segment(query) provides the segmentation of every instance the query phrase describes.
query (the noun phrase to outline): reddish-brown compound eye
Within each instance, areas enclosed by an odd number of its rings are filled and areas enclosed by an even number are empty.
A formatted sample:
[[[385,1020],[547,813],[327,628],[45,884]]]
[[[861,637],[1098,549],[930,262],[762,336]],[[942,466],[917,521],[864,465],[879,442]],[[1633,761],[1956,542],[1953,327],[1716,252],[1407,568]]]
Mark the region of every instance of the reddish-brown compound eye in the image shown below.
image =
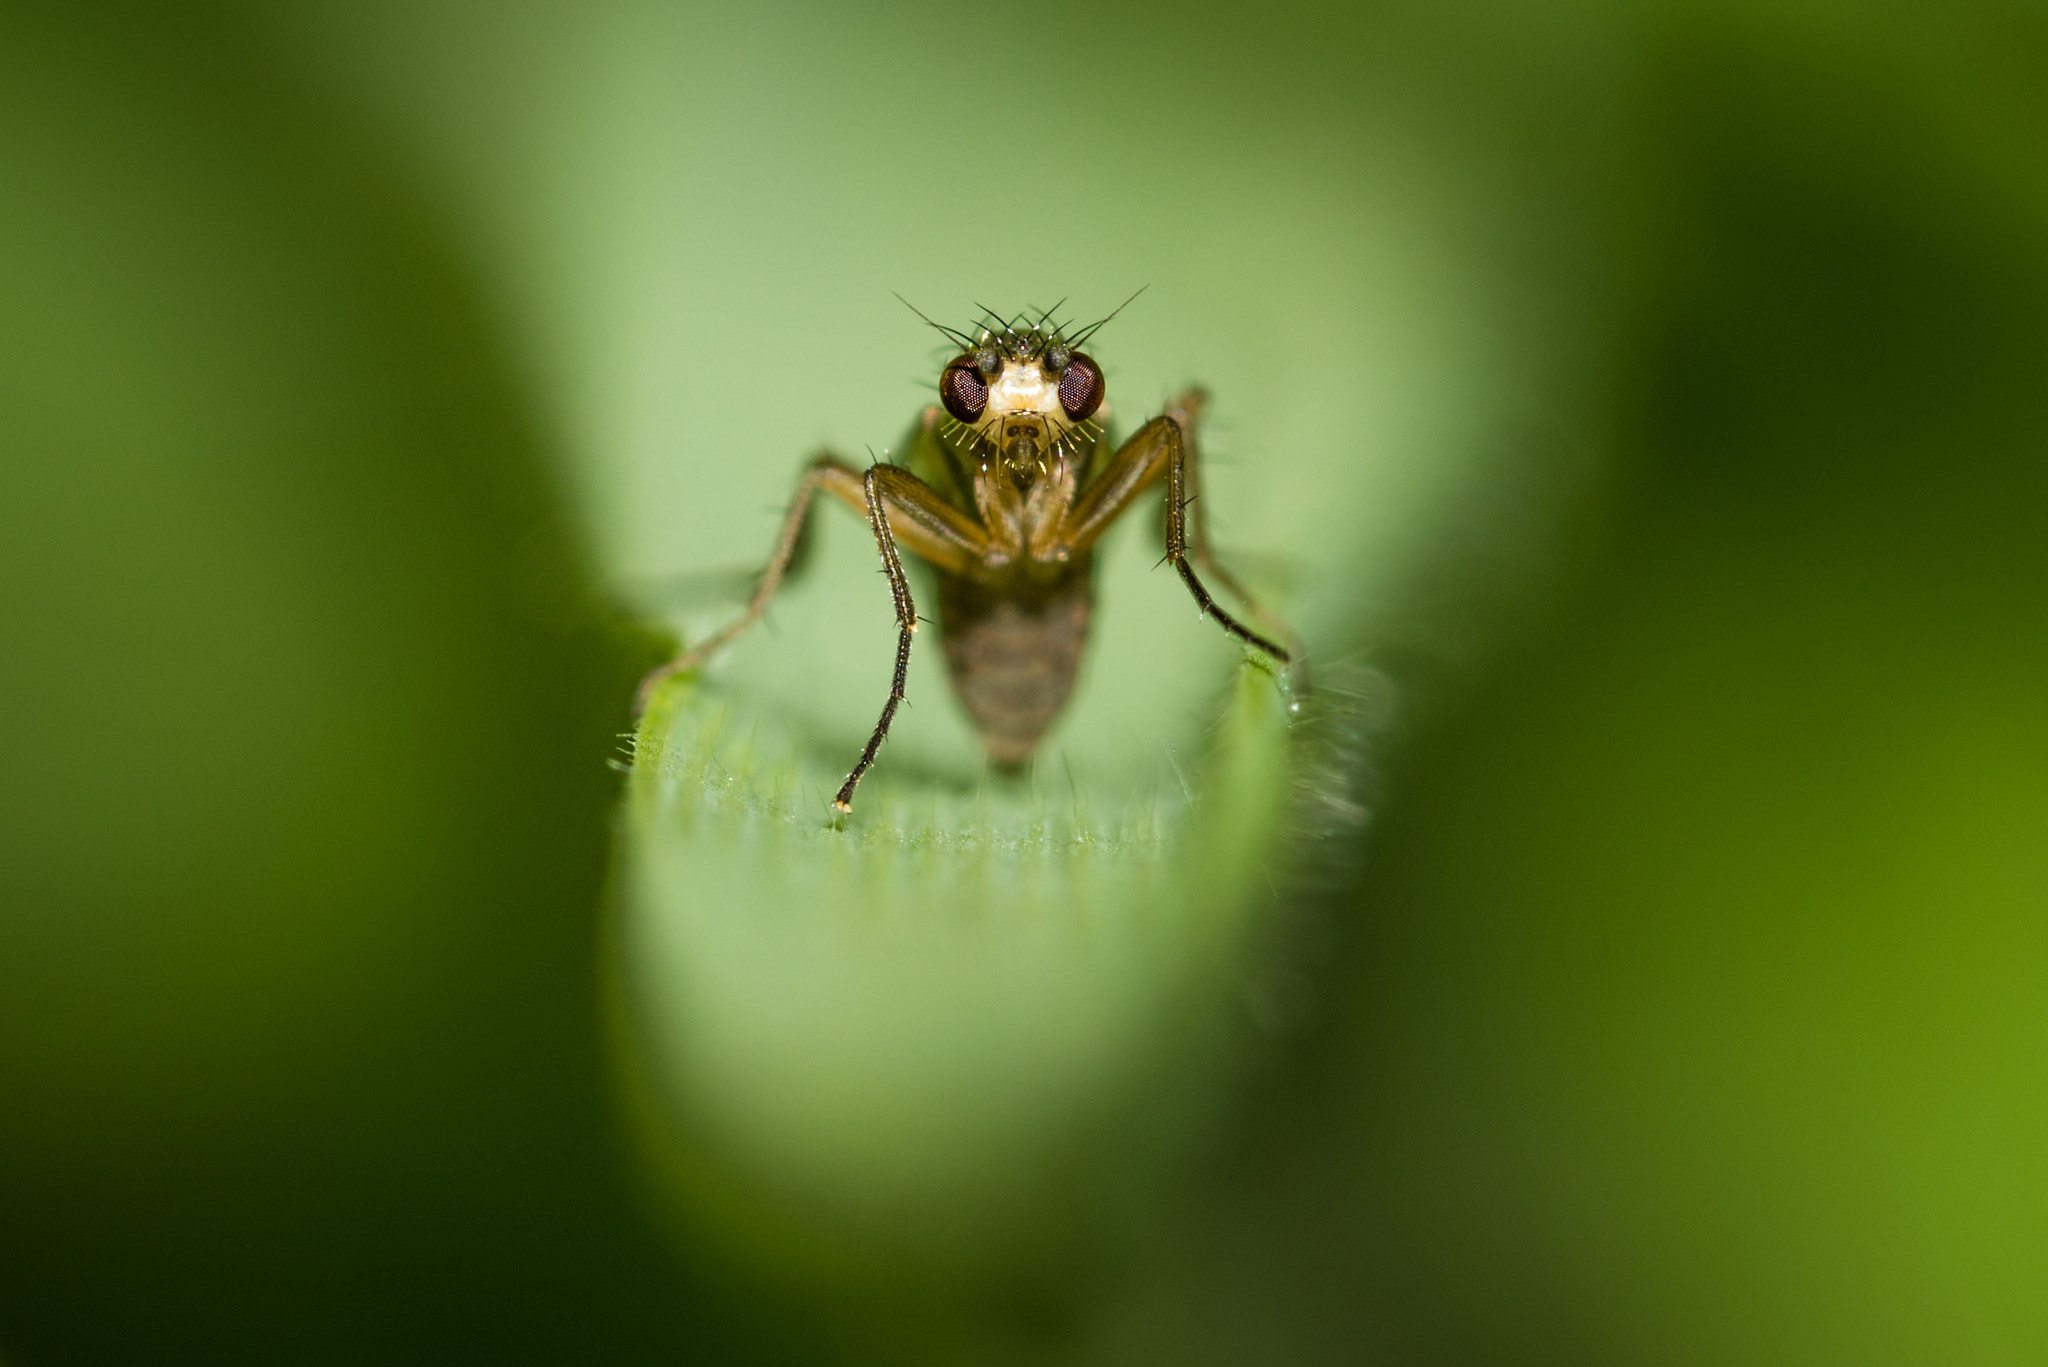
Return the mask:
[[[1058,398],[1069,419],[1078,422],[1091,416],[1101,404],[1105,389],[1103,376],[1098,366],[1086,354],[1075,352],[1058,381]]]
[[[954,418],[967,423],[976,422],[985,410],[988,392],[987,385],[975,367],[974,358],[971,353],[952,361],[943,372],[939,384],[939,392],[943,406]]]

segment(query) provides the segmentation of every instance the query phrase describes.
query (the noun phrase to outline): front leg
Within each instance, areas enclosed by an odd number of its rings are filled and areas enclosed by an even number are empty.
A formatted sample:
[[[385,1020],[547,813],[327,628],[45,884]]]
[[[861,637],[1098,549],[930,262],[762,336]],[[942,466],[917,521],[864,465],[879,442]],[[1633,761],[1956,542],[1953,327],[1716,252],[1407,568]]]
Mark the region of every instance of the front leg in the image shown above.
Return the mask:
[[[902,467],[877,463],[864,473],[861,486],[865,509],[889,584],[900,635],[890,691],[874,731],[832,803],[837,810],[848,813],[855,788],[874,762],[905,694],[913,639],[918,623],[914,600],[896,543],[899,537],[942,569],[962,575],[989,550],[986,534],[949,505],[933,490]]]
[[[648,674],[637,688],[634,715],[642,713],[657,687],[669,677],[698,667],[761,619],[795,559],[815,494],[822,488],[866,516],[868,509],[865,476],[849,464],[828,454],[818,457],[805,472],[787,508],[773,551],[744,610],[735,621]],[[895,534],[916,553],[949,572],[963,573],[986,552],[986,537],[973,522],[942,501],[923,483],[896,466],[875,466],[872,471],[881,471]]]
[[[1298,659],[1299,648],[1286,648],[1245,626],[1217,604],[1196,573],[1192,560],[1198,560],[1258,612],[1270,618],[1211,558],[1199,513],[1196,521],[1197,541],[1191,550],[1187,506],[1193,502],[1194,458],[1190,429],[1201,404],[1200,391],[1192,391],[1164,415],[1154,418],[1131,437],[1079,498],[1063,523],[1062,536],[1073,555],[1088,549],[1136,499],[1164,475],[1167,486],[1166,553],[1201,610],[1230,633],[1285,665]],[[1282,632],[1295,641],[1291,628]]]
[[[1199,419],[1208,399],[1205,390],[1194,386],[1177,397],[1166,412],[1181,424],[1185,450],[1186,494],[1179,504],[1188,511],[1187,555],[1201,572],[1244,604],[1251,613],[1276,631],[1288,650],[1280,659],[1293,665],[1297,690],[1305,693],[1307,665],[1299,636],[1288,622],[1264,606],[1215,556],[1208,532],[1206,513],[1208,506],[1202,499],[1205,468],[1200,456]]]

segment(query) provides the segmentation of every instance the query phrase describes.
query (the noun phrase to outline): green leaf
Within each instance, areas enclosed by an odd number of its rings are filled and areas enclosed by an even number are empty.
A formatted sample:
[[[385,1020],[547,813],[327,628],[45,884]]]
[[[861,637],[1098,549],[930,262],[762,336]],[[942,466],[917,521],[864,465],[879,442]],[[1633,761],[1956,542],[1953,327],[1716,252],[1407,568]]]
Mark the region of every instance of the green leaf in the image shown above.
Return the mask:
[[[1148,1180],[1143,1166],[1174,1145],[1230,1055],[1218,1003],[1234,1003],[1271,893],[1260,859],[1285,811],[1289,703],[1275,678],[1249,665],[1237,671],[1219,724],[1197,752],[1162,764],[1144,787],[1074,781],[1071,771],[963,785],[879,767],[851,817],[834,820],[825,803],[842,775],[774,717],[717,688],[682,679],[660,693],[638,732],[621,843],[619,988],[629,1050],[645,1100],[643,1134],[678,1193],[748,1241],[779,1240],[800,1258],[958,1272],[1044,1235],[1073,1209]]]

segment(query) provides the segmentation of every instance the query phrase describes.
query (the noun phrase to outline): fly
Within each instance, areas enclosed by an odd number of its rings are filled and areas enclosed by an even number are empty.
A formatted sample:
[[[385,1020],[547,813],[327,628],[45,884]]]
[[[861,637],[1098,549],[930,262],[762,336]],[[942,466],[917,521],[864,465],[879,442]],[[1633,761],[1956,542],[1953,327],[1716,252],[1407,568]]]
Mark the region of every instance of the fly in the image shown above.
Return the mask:
[[[1230,634],[1285,666],[1300,656],[1294,632],[1262,609],[1211,555],[1201,506],[1196,431],[1206,394],[1191,387],[1118,447],[1105,438],[1103,369],[1082,349],[1108,317],[1067,336],[1048,311],[1037,318],[987,315],[972,334],[932,322],[961,352],[945,363],[937,382],[939,404],[924,409],[910,435],[905,464],[875,463],[862,470],[828,453],[807,468],[784,516],[773,552],[744,611],[734,622],[650,673],[639,687],[639,708],[669,675],[696,668],[762,618],[795,557],[814,497],[822,488],[864,516],[873,534],[890,590],[899,634],[891,687],[876,726],[832,804],[842,813],[874,761],[902,700],[919,617],[900,553],[907,548],[937,572],[940,640],[955,695],[971,716],[992,764],[1012,771],[1026,762],[1071,695],[1093,614],[1092,548],[1112,523],[1162,478],[1166,486],[1165,551],[1201,611]],[[1287,647],[1245,625],[1215,602],[1196,566],[1289,640]]]

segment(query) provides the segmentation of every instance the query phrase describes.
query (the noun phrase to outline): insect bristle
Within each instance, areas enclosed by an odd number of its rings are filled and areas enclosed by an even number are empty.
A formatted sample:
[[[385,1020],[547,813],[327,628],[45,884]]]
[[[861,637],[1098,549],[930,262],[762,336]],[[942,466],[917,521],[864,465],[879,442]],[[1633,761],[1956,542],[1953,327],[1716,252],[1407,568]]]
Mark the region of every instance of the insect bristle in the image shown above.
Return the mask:
[[[1071,345],[1078,349],[1102,327],[1117,316],[1132,302],[1149,288],[1149,285],[1141,287],[1103,318],[1090,325],[1075,337]]]
[[[957,330],[937,322],[924,314],[900,294],[892,291],[893,295],[923,321],[964,350],[972,349],[973,344],[964,334]]]
[[[1066,304],[1065,296],[1047,309],[1025,308],[1007,317],[986,304],[976,303],[977,317],[968,332],[936,322],[898,293],[894,296],[922,320],[964,352],[992,351],[1010,362],[1040,360],[1057,347],[1069,352],[1077,351],[1150,286],[1137,290],[1105,316],[1076,331],[1070,321],[1054,321],[1054,315]],[[1101,427],[1078,424],[1092,438],[1100,433]]]

